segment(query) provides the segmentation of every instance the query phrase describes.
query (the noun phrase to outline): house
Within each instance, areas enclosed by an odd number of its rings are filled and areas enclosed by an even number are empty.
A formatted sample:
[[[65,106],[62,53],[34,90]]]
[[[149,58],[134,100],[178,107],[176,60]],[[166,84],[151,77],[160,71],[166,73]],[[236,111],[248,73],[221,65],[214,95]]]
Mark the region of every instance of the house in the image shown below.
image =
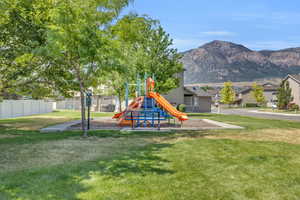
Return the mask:
[[[179,77],[180,81],[179,87],[172,90],[167,94],[162,95],[175,107],[181,104],[185,104],[186,106],[186,112],[211,112],[212,99],[212,95],[206,92],[198,87],[188,87],[190,86],[185,87],[184,84],[184,72],[183,72],[176,74],[176,75],[178,79]]]
[[[204,113],[211,112],[212,99],[213,95],[207,90],[204,89],[200,87],[185,87],[184,90],[184,103],[186,106],[186,112],[200,112]]]
[[[293,75],[289,75],[284,79],[283,80],[284,82],[288,81],[289,83],[289,87],[291,88],[291,92],[293,97],[293,99],[292,103],[294,103],[298,105],[299,107],[300,105],[300,74],[297,74]]]
[[[271,107],[277,100],[277,91],[279,87],[279,86],[272,83],[266,83],[262,85],[260,86],[262,86],[264,90],[263,94],[264,94],[267,106],[267,107]],[[244,106],[247,104],[255,104],[257,103],[253,95],[252,91],[252,87],[248,87],[238,92],[238,101],[240,105]]]

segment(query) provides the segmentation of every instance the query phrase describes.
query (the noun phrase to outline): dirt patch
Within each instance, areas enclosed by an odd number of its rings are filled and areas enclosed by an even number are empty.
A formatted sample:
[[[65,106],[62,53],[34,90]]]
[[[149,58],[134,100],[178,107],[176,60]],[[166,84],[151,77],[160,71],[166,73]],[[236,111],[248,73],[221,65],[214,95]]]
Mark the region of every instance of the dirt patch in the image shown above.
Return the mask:
[[[177,129],[186,128],[205,129],[221,128],[219,126],[206,122],[201,119],[191,119],[184,122],[183,121],[182,128],[180,122],[176,120],[165,121],[161,121],[160,126],[162,128],[179,128]],[[120,130],[125,127],[124,126],[122,127],[118,125],[118,121],[114,120],[110,118],[99,118],[101,119],[96,119],[92,121],[91,120],[90,129],[93,130],[105,130],[103,129],[112,130]],[[70,127],[69,130],[77,130],[81,129],[81,124],[77,124]],[[157,127],[158,126],[157,121],[155,127]],[[147,122],[148,125],[151,122]]]
[[[271,141],[284,142],[292,144],[300,144],[300,129],[284,129],[286,130],[280,129],[262,129],[264,130],[259,130],[255,131],[242,133],[236,134],[227,134],[209,135],[205,136],[205,138],[218,139],[233,139],[241,140],[262,141]]]

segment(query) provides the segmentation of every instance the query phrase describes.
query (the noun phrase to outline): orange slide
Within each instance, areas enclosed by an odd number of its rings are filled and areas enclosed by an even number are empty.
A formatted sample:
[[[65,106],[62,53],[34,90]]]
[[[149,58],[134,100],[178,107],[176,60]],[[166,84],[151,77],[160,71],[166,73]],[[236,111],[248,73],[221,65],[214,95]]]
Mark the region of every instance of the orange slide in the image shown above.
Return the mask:
[[[158,93],[152,92],[150,91],[148,94],[148,95],[150,98],[154,98],[158,104],[173,116],[177,118],[179,119],[177,120],[183,121],[188,120],[187,114],[183,113],[179,111],[175,108],[162,96]]]
[[[138,110],[141,106],[143,102],[144,98],[145,97],[139,97],[137,98],[128,105],[128,109],[125,110],[125,111],[118,113],[113,116],[113,119],[119,119],[119,125],[130,125],[132,121],[124,119],[126,118],[126,113],[127,115],[128,111],[133,111]]]

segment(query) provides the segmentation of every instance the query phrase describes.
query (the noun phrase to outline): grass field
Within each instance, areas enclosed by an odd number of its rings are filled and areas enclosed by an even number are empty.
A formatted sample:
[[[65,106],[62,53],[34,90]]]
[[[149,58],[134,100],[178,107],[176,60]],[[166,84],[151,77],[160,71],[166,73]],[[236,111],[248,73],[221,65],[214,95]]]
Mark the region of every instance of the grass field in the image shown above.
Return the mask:
[[[82,138],[80,132],[69,132],[45,134],[38,133],[37,129],[49,125],[78,118],[80,113],[63,111],[23,118],[0,120],[0,200],[7,200],[66,199],[70,200],[135,199],[149,200],[206,199],[300,199],[300,123],[287,121],[259,119],[248,117],[225,115],[203,114],[195,114],[190,117],[205,118],[243,126],[245,130],[220,130],[193,132],[161,133],[122,133],[115,131],[93,131],[87,139]],[[96,116],[104,116],[100,113]]]
[[[21,117],[10,119],[4,119],[0,120],[0,127],[2,131],[0,134],[0,138],[2,134],[10,131],[12,133],[29,133],[26,131],[32,131],[40,129],[49,126],[73,120],[77,120],[80,119],[80,112],[75,111],[61,110],[59,111],[53,111],[55,112],[39,115],[34,115],[25,117]],[[91,117],[97,117],[112,116],[112,113],[93,113],[92,112]]]

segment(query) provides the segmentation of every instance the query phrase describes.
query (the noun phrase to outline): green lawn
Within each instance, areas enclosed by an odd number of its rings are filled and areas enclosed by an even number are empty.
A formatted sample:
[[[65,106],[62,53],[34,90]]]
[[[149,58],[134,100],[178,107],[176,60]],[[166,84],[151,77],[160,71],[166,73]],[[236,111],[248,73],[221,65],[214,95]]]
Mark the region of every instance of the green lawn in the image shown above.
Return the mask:
[[[13,133],[29,133],[29,131],[33,131],[49,126],[73,120],[77,120],[80,119],[80,112],[76,111],[62,110],[58,110],[60,111],[53,111],[55,112],[39,115],[35,115],[10,119],[0,119],[0,127],[2,131],[1,130],[0,137],[2,132],[3,135],[4,134],[8,132]],[[92,112],[91,117],[99,117],[112,116],[112,113],[93,113]]]
[[[39,127],[28,117],[21,120],[24,125],[20,128],[7,130],[7,124],[16,124],[16,119],[0,121],[3,132],[0,136],[0,200],[10,199],[25,200],[48,199],[89,200],[116,199],[125,200],[140,199],[144,200],[211,199],[300,199],[300,123],[276,120],[268,120],[237,116],[206,114],[195,114],[191,117],[206,118],[244,126],[246,130],[223,130],[192,132],[162,133],[122,133],[115,131],[92,131],[88,139],[83,139],[80,132],[72,132],[41,134],[37,131],[27,127]],[[52,118],[62,117],[64,120],[78,118],[78,113],[70,112],[58,112],[34,117],[34,119],[43,119],[49,123],[53,123]]]

